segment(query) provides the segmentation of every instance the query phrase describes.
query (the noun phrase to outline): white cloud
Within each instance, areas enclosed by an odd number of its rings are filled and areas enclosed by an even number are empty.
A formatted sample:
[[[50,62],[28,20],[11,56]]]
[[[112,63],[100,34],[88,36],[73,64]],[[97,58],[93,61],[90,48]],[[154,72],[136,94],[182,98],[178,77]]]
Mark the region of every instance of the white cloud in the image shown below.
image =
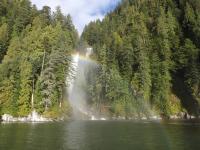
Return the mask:
[[[44,5],[50,6],[54,11],[56,6],[60,6],[64,14],[70,14],[76,27],[79,32],[79,34],[81,34],[85,25],[89,23],[91,21],[93,21],[97,19],[102,19],[107,11],[110,11],[111,8],[117,4],[120,0],[31,0],[34,5],[35,3],[40,10]]]

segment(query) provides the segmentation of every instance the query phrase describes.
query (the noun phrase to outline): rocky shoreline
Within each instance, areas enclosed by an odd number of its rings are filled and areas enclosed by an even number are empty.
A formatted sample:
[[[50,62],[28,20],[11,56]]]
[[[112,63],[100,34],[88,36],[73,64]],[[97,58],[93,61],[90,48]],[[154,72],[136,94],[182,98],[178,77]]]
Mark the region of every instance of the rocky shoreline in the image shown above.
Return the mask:
[[[53,119],[44,117],[40,115],[35,111],[31,112],[27,117],[12,117],[14,116],[7,114],[3,114],[5,115],[0,116],[0,121],[5,122],[51,122],[55,120]]]
[[[200,119],[200,116],[198,117],[193,116],[188,114],[189,113],[181,113],[178,115],[172,115],[168,117],[166,117],[162,115],[156,116],[157,115],[153,116],[145,117],[146,116],[140,117],[128,117],[118,116],[107,118],[101,117],[103,118],[97,118],[93,117],[88,120],[145,120],[154,121],[171,120],[191,120]],[[3,114],[5,115],[0,116],[0,122],[34,122],[48,122],[59,121],[63,121],[65,120],[64,117],[56,118],[58,119],[48,118],[44,117],[40,115],[35,111],[31,112],[27,117],[14,117],[8,114]]]
[[[181,112],[179,113],[174,115],[166,116],[163,114],[157,115],[153,115],[146,117],[148,116],[143,115],[139,117],[140,116],[130,117],[118,116],[114,116],[109,119],[114,120],[187,120],[196,119],[200,119],[200,116],[189,115],[189,114],[185,112]]]

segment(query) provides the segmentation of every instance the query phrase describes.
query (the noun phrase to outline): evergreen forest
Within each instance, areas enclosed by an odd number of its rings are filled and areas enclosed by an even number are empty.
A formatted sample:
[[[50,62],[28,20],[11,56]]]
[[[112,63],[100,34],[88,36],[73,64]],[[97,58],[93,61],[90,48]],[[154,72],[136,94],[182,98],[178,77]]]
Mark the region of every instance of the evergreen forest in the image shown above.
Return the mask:
[[[45,6],[39,11],[34,4],[33,6],[29,0],[1,0],[0,3],[0,114],[9,114],[15,116],[26,116],[34,109],[39,113],[49,117],[53,117],[58,116],[64,112],[70,113],[70,107],[66,100],[64,100],[64,96],[65,78],[69,68],[70,59],[70,55],[76,45],[78,37],[78,34],[72,22],[70,15],[66,16],[62,14],[61,10],[58,6],[55,12],[51,12],[51,8]]]
[[[149,116],[149,114],[157,114],[161,116],[167,117],[185,112],[196,117],[200,115],[200,0],[122,0],[116,8],[105,16],[104,20],[97,20],[90,23],[85,27],[81,36],[79,37],[70,15],[64,15],[59,7],[53,12],[50,7],[46,6],[39,10],[28,0],[0,0],[0,115],[5,114],[9,114],[15,116],[26,116],[34,110],[47,117],[56,117],[64,114],[70,117],[71,108],[66,97],[66,76],[70,70],[71,54],[81,47],[90,46],[93,48],[93,53],[90,58],[94,60],[100,65],[88,73],[86,92],[88,98],[87,102],[89,106],[93,107],[101,113],[113,116],[123,116],[127,118]]]
[[[94,48],[94,53],[93,57],[101,64],[96,71],[96,78],[90,85],[88,93],[91,95],[90,102],[94,104],[97,103],[101,105],[97,107],[102,111],[108,108],[110,112],[116,115],[129,117],[130,116],[136,116],[147,115],[153,113],[166,117],[184,112],[188,113],[195,116],[199,116],[200,112],[200,23],[200,0],[123,0],[120,4],[114,11],[109,13],[102,21],[98,20],[86,26],[80,40],[85,41]]]

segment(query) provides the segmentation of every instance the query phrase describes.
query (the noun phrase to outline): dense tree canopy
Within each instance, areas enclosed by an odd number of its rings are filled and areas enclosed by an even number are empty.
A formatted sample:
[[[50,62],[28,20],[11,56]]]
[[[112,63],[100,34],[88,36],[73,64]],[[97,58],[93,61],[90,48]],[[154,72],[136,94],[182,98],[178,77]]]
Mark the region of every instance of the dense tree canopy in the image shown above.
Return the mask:
[[[53,116],[57,116],[62,109],[60,106],[66,107],[63,100],[63,93],[64,83],[70,60],[70,52],[74,49],[77,42],[77,32],[74,27],[70,16],[64,16],[61,12],[59,7],[55,12],[51,13],[51,8],[44,6],[42,10],[38,10],[35,6],[31,4],[29,0],[14,0],[12,1],[4,0],[0,2],[0,82],[0,114],[7,113],[16,116],[26,116],[34,109],[42,114]]]
[[[78,41],[78,35],[72,22],[70,15],[66,16],[62,14],[61,10],[58,6],[55,12],[51,12],[51,8],[44,6],[40,11],[28,0],[0,0],[0,115],[6,113],[16,116],[26,116],[33,110],[50,117],[59,115],[68,106],[63,99],[66,73],[68,72],[71,52],[79,45],[78,49],[82,49],[81,45],[92,46],[94,51],[92,58],[100,64],[87,76],[88,84],[85,90],[88,97],[88,103],[95,107],[99,112],[128,118],[135,117],[148,117],[155,114],[167,117],[182,112],[187,112],[192,115],[196,116],[200,115],[200,7],[200,0],[123,0],[115,10],[106,15],[102,21],[97,20],[86,26],[81,37],[80,41]]]
[[[112,107],[109,110],[119,115],[126,115],[127,117],[133,114],[139,116],[154,112],[167,116],[187,110],[190,114],[199,115],[200,111],[199,107],[200,99],[200,41],[200,1],[198,0],[140,0],[136,1],[132,0],[123,0],[119,6],[114,11],[110,13],[101,21],[92,22],[85,28],[81,38],[94,48],[95,57],[100,64],[97,74],[96,82],[90,84],[92,92],[98,95],[104,95],[100,98],[103,103],[102,105],[108,105]],[[99,98],[97,95],[95,103],[99,103]]]

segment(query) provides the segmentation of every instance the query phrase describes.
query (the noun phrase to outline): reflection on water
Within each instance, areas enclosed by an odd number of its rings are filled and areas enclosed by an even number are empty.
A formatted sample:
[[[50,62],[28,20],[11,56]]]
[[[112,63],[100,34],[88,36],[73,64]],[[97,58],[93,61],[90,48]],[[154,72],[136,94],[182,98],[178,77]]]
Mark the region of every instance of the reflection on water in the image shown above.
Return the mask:
[[[33,124],[26,123],[10,124],[0,124],[0,150],[124,150],[153,150],[157,149],[168,150],[185,150],[200,149],[200,124],[182,123],[163,123],[143,122],[121,121],[74,121],[70,122],[55,123]]]

